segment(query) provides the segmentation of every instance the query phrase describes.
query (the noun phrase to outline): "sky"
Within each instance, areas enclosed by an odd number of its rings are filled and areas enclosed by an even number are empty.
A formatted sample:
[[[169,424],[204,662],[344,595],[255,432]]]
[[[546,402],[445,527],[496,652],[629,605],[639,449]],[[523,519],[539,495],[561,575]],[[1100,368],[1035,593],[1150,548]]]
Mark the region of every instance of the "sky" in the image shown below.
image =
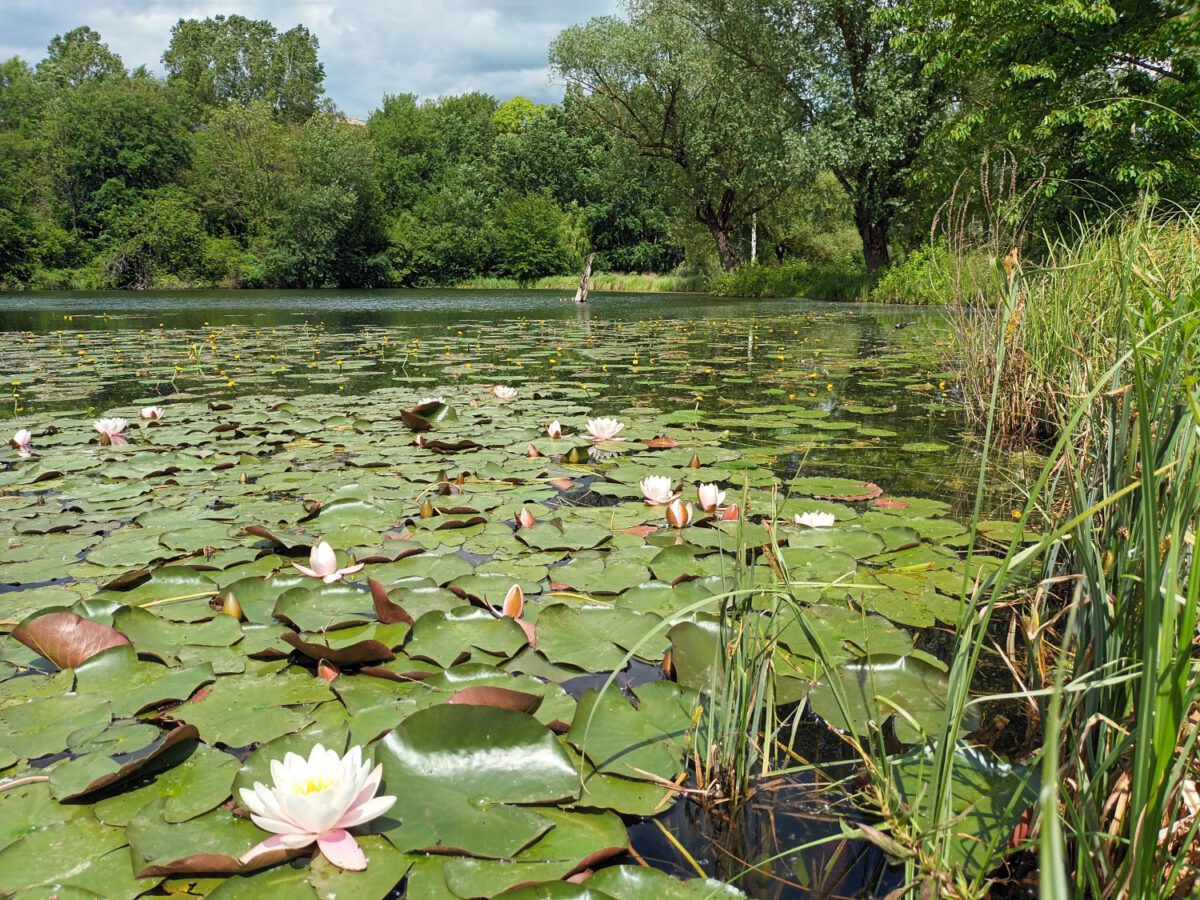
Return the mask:
[[[349,116],[363,118],[378,106],[384,94],[413,93],[427,98],[476,90],[504,99],[520,94],[542,103],[561,99],[562,85],[552,81],[546,62],[549,43],[566,26],[618,11],[619,0],[290,0],[25,0],[0,0],[0,60],[18,55],[33,63],[43,58],[50,38],[83,24],[94,28],[131,69],[144,64],[154,71],[162,72],[161,55],[169,42],[170,28],[180,19],[236,14],[271,21],[280,32],[302,23],[318,36],[327,94]]]

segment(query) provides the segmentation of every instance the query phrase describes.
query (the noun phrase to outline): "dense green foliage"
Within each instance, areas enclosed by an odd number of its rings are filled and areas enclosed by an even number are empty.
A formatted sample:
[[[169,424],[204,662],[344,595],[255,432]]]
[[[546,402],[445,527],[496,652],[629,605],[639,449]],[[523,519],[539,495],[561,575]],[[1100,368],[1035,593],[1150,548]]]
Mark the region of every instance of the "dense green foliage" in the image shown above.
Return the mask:
[[[386,95],[365,124],[342,116],[327,99],[317,37],[302,25],[282,33],[268,22],[235,15],[178,21],[163,55],[164,78],[128,68],[95,31],[84,26],[54,38],[36,67],[16,57],[0,64],[0,286],[8,288],[198,286],[409,286],[570,278],[592,252],[598,273],[655,273],[734,295],[792,295],[916,302],[956,299],[962,258],[1001,256],[1013,248],[1040,260],[1063,230],[1148,195],[1184,206],[1200,200],[1200,125],[1188,118],[1200,103],[1200,16],[1177,0],[1089,0],[1069,4],[864,0],[627,0],[624,12],[568,28],[549,47],[550,64],[568,85],[564,101],[551,105],[474,93],[423,100],[411,94]]]

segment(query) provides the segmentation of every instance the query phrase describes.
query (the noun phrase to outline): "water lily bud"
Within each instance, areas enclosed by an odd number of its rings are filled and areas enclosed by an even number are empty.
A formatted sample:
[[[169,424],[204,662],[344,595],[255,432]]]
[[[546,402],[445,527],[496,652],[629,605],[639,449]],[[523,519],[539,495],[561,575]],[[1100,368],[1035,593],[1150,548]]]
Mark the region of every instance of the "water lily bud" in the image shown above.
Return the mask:
[[[244,617],[243,610],[239,602],[233,593],[229,593],[224,596],[221,606],[221,613],[235,619],[241,621]]]
[[[667,506],[666,513],[666,517],[669,524],[676,528],[682,528],[688,526],[693,521],[694,515],[694,505],[690,502],[685,503],[679,499],[675,499]]]
[[[527,446],[527,457],[532,458],[537,458],[541,456],[541,455],[537,448],[530,442]]]
[[[449,482],[449,476],[446,470],[442,469],[437,475],[434,482],[441,484]]]
[[[459,487],[465,485],[466,478],[464,472],[459,472],[456,477],[455,482]]]
[[[697,469],[701,467],[701,462],[697,454],[693,454],[691,459],[686,466],[693,469]]]
[[[502,614],[507,617],[516,618],[520,618],[523,611],[524,601],[524,594],[523,590],[519,584],[513,584],[507,592],[504,599],[502,607]]]
[[[579,464],[583,462],[586,457],[577,447],[573,447],[566,456],[566,461],[571,464]]]
[[[724,521],[734,521],[738,520],[740,513],[739,507],[735,504],[732,504],[724,509],[720,517]]]
[[[322,659],[318,661],[317,670],[317,674],[322,678],[328,682],[333,682],[341,673],[340,669],[335,665],[327,660]]]
[[[424,447],[426,440],[423,435],[418,435],[413,442],[415,446],[420,447]]]
[[[430,518],[435,516],[438,514],[430,500],[426,499],[421,506],[419,514],[421,518]]]
[[[523,507],[515,516],[516,521],[521,528],[528,528],[533,526],[537,522],[532,513],[531,514],[527,508]]]
[[[549,438],[556,440],[562,438],[562,432],[561,425],[558,420],[554,420],[546,427],[546,433]]]

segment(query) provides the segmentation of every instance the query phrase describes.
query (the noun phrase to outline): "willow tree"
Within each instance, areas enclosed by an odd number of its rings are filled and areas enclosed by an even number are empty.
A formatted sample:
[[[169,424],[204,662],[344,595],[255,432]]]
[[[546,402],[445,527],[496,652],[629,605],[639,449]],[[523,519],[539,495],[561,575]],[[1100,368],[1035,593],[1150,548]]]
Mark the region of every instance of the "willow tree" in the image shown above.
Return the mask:
[[[944,86],[930,76],[920,55],[913,51],[899,13],[899,0],[637,0],[646,15],[670,15],[690,22],[714,51],[733,61],[736,77],[766,81],[774,88],[780,109],[827,169],[833,172],[850,198],[868,272],[874,274],[889,264],[889,233],[904,204],[907,183],[928,137],[943,120],[950,97]]]
[[[741,263],[741,254],[736,237],[754,214],[767,206],[800,175],[806,158],[787,121],[787,112],[775,99],[770,84],[765,79],[744,77],[734,57],[705,39],[700,30],[670,6],[632,5],[629,18],[601,17],[565,30],[551,46],[551,65],[562,78],[588,95],[587,111],[597,126],[630,142],[639,154],[649,159],[675,201],[711,233],[722,269],[731,270]]]

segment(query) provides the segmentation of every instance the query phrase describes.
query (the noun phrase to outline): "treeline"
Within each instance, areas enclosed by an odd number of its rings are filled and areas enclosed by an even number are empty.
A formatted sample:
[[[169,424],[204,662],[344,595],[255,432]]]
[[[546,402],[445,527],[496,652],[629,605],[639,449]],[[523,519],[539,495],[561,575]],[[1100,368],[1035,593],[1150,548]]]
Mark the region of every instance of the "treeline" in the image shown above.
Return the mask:
[[[11,288],[192,286],[271,287],[429,285],[505,277],[522,283],[575,271],[590,252],[599,271],[673,273],[710,278],[725,292],[808,291],[825,282],[905,295],[904,266],[879,279],[898,258],[911,267],[973,243],[1036,253],[1040,238],[1148,195],[1187,205],[1199,199],[1200,19],[1191,3],[1142,0],[1089,0],[1061,5],[1009,0],[629,0],[624,16],[599,18],[565,31],[549,48],[552,67],[568,86],[564,102],[548,106],[476,93],[423,101],[406,94],[385,96],[365,124],[347,120],[327,101],[317,39],[302,26],[281,33],[268,23],[235,16],[179,21],[163,55],[164,77],[126,67],[95,32],[83,27],[55,38],[36,68],[16,57],[0,65],[0,285]]]
[[[541,106],[520,97],[501,103],[486,94],[470,94],[423,102],[410,95],[387,96],[366,124],[343,118],[326,99],[316,37],[301,27],[280,34],[269,23],[234,16],[178,22],[164,56],[165,78],[127,68],[96,32],[83,27],[54,39],[36,69],[17,57],[0,65],[0,285],[9,288],[141,288],[153,286],[307,287],[447,284],[485,275],[524,281],[577,270],[584,253],[596,252],[598,266],[611,271],[668,271],[683,262],[684,244],[670,236],[673,215],[645,160],[583,120],[572,104]]]

